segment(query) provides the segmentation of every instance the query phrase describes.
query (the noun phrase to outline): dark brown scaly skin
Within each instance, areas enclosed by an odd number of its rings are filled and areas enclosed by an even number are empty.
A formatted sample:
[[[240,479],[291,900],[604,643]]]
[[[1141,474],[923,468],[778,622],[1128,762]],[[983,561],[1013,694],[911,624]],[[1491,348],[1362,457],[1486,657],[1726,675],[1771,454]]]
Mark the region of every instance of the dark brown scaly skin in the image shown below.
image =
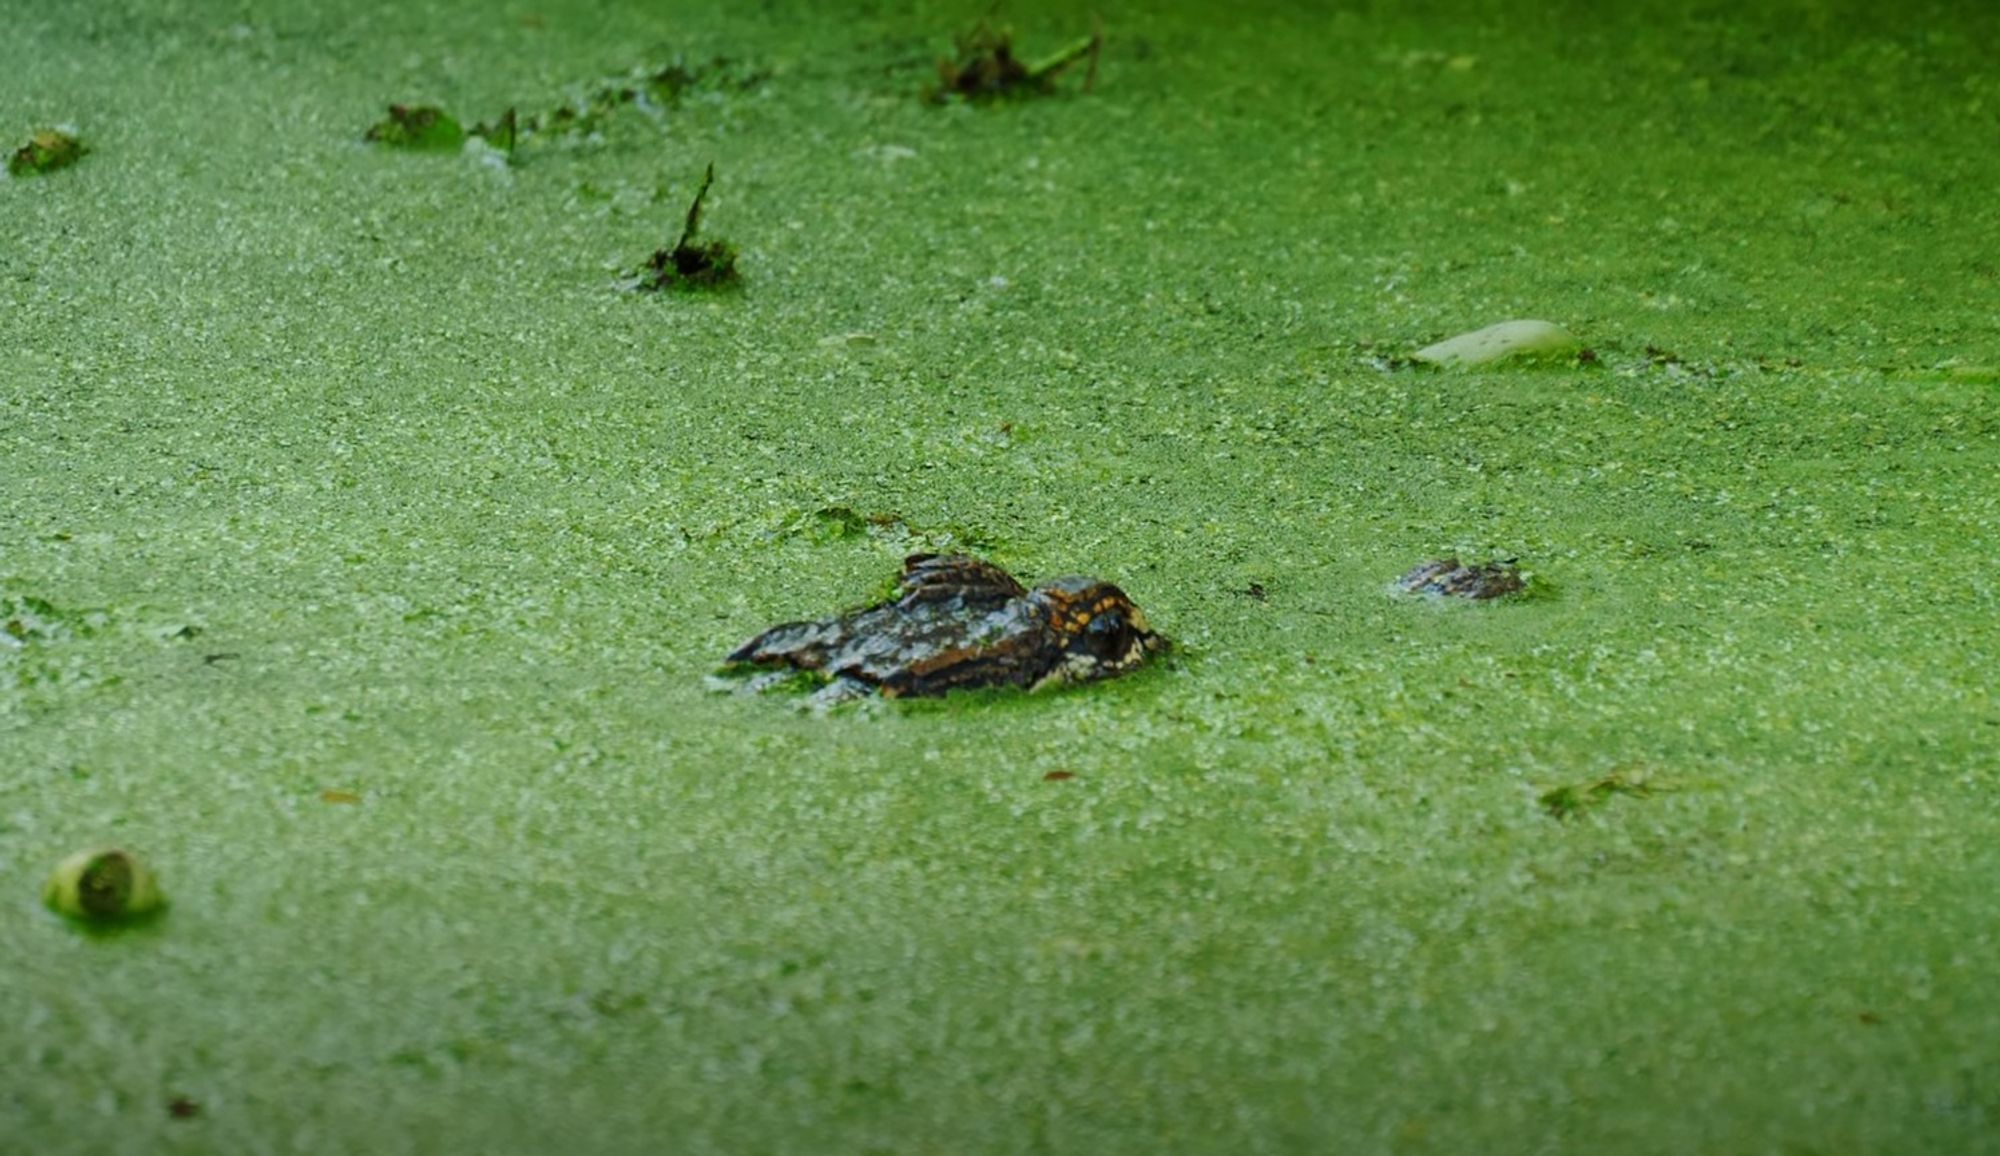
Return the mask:
[[[999,686],[1040,687],[1116,676],[1167,650],[1167,640],[1151,631],[1142,613],[1117,586],[1086,578],[1063,578],[1028,590],[998,566],[969,556],[918,554],[905,559],[899,598],[822,620],[783,624],[760,634],[727,656],[730,664],[821,672],[836,680],[822,695],[829,701],[877,691],[886,697],[942,695],[956,688]]]
[[[1396,586],[1403,592],[1474,599],[1490,599],[1517,592],[1526,587],[1514,560],[1492,561],[1475,566],[1462,565],[1456,557],[1422,563],[1401,577]]]

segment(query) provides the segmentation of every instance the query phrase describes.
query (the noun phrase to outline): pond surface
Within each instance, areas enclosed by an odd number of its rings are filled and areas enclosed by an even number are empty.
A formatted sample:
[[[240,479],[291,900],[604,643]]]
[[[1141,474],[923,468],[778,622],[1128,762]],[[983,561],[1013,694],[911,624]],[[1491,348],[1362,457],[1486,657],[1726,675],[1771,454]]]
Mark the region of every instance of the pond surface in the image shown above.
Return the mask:
[[[89,150],[63,170],[0,181],[0,888],[0,1132],[26,1152],[944,1152],[1994,1151],[2000,1069],[1995,543],[2000,537],[1996,13],[1780,3],[1749,14],[1459,3],[1416,14],[1312,4],[1106,5],[1095,83],[1069,69],[1041,97],[974,107],[921,96],[985,6],[197,3],[14,7],[0,42],[0,145],[69,125]],[[725,654],[769,624],[869,603],[916,552],[975,553],[1026,577],[1090,574],[1118,583],[1175,651],[1126,676],[1043,694],[988,689],[815,716],[704,688]],[[72,852],[109,844],[143,858],[170,906],[142,928],[84,935],[38,905],[44,879]],[[1552,364],[1437,373],[1406,364],[1416,348],[1510,318],[1561,323],[1590,355]],[[619,287],[678,236],[710,162],[699,237],[732,246],[735,286],[639,294]],[[410,152],[362,140],[392,103],[440,106],[470,131],[516,109],[516,145]],[[1518,559],[1528,590],[1483,604],[1387,593],[1416,561]],[[1023,61],[1060,54],[1093,29],[1066,4],[1016,3],[1004,13]],[[615,94],[679,66],[671,93]]]

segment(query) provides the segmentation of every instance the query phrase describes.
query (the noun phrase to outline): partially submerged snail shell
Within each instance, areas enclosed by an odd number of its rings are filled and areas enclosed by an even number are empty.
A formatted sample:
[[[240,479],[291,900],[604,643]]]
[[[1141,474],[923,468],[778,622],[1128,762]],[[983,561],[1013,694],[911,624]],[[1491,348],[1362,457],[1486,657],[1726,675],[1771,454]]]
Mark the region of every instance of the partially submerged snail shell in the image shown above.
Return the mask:
[[[158,911],[165,902],[151,871],[129,852],[114,848],[82,851],[63,860],[46,883],[43,894],[44,903],[58,914],[95,923],[110,923],[140,918]]]

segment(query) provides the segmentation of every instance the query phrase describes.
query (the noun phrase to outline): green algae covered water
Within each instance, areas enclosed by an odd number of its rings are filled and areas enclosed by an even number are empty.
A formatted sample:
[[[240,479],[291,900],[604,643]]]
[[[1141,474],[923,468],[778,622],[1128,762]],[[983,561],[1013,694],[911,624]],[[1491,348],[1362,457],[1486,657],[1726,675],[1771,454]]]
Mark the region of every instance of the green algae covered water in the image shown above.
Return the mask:
[[[0,145],[66,125],[88,150],[69,167],[0,182],[0,1152],[1972,1152],[2000,1150],[2000,829],[1994,542],[2000,531],[2000,92],[1990,7],[1584,5],[1106,4],[1094,84],[1079,60],[1044,97],[976,106],[921,98],[986,5],[191,3],[0,8]],[[768,625],[867,603],[913,550],[977,551],[1031,581],[1080,572],[1119,583],[1177,650],[1129,677],[1044,696],[985,692],[817,715],[703,686],[722,654]],[[144,926],[91,935],[40,907],[42,883],[74,851],[114,844],[144,859],[171,905]],[[1516,317],[1562,323],[1591,355],[1550,365],[1432,373],[1402,359],[1431,341]],[[716,292],[621,289],[675,236],[711,161],[701,235],[733,246],[739,283]],[[1448,554],[1521,560],[1527,594],[1477,606],[1390,597],[1397,575]],[[439,106],[469,130],[516,109],[516,145],[405,151],[362,140],[391,103]],[[1060,52],[1093,27],[1067,4],[1003,9],[1023,60]],[[678,65],[668,90],[617,92]]]

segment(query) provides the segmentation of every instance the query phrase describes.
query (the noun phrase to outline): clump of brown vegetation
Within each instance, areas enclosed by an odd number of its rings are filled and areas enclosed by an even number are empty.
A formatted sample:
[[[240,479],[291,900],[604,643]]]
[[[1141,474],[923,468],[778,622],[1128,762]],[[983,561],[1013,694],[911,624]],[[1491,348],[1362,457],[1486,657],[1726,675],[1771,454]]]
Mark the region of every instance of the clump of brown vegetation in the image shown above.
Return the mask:
[[[703,180],[687,212],[683,232],[673,247],[656,250],[639,276],[637,288],[655,291],[677,288],[708,289],[735,283],[737,250],[726,241],[716,240],[700,243],[696,240],[704,200],[714,180],[713,162],[707,166]]]
[[[973,102],[1052,93],[1058,77],[1082,59],[1089,61],[1081,89],[1087,92],[1094,86],[1103,39],[1100,23],[1090,36],[1077,39],[1053,53],[1036,61],[1024,61],[1016,57],[1010,29],[996,29],[983,21],[969,33],[956,38],[956,58],[943,58],[938,61],[938,83],[925,94],[931,101],[942,103],[954,97]]]

